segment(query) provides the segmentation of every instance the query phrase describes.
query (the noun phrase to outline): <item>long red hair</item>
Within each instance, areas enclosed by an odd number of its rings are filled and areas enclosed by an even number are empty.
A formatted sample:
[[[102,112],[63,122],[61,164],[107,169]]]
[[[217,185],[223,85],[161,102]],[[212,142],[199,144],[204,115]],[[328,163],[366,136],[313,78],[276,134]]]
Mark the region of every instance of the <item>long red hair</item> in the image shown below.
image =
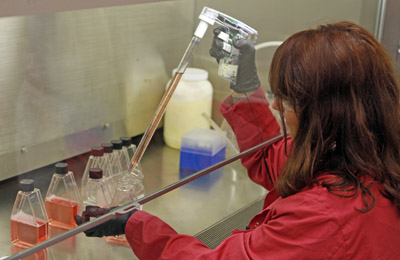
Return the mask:
[[[272,61],[269,78],[272,92],[282,100],[290,104],[295,108],[299,121],[298,129],[294,138],[294,145],[284,169],[277,183],[277,191],[283,197],[291,195],[315,183],[318,176],[328,173],[339,177],[334,181],[324,184],[331,192],[340,194],[344,191],[352,196],[362,191],[365,207],[362,211],[369,211],[374,205],[374,197],[367,185],[363,184],[362,177],[367,175],[383,185],[382,193],[400,210],[400,125],[399,86],[389,58],[384,49],[369,32],[357,25],[350,22],[341,22],[320,26],[316,29],[298,32],[286,40],[277,50]]]

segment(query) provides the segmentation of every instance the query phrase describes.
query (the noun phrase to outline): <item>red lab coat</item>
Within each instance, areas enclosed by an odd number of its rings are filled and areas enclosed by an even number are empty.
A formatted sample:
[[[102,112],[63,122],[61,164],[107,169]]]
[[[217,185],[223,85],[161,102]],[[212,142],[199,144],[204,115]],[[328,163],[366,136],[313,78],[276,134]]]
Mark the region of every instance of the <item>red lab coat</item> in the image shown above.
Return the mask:
[[[376,200],[376,206],[366,214],[354,209],[363,207],[361,195],[348,198],[342,198],[328,192],[324,187],[317,185],[285,198],[279,197],[274,189],[274,184],[286,160],[284,140],[267,149],[242,159],[242,163],[247,168],[250,179],[270,190],[266,197],[263,210],[250,221],[250,230],[236,230],[215,249],[210,249],[194,237],[175,233],[174,229],[157,217],[143,211],[139,211],[132,215],[126,226],[126,236],[134,252],[139,259],[172,259],[176,260],[219,259],[297,259],[400,259],[400,219],[396,208],[379,193],[380,185],[372,184],[371,190]],[[239,103],[233,104],[231,96],[221,105],[221,111],[234,130],[241,150],[244,150],[260,142],[260,131],[264,141],[279,134],[279,127],[270,111],[262,89],[261,88],[250,96],[252,104],[248,104],[246,99],[242,99]],[[266,165],[261,156],[265,151]],[[292,140],[288,140],[289,147]]]

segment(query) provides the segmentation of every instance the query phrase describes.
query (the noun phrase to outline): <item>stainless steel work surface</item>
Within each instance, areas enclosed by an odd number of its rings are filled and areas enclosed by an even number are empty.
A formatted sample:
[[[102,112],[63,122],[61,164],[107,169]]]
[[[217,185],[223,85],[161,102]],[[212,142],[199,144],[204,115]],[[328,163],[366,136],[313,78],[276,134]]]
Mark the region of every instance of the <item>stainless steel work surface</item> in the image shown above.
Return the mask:
[[[250,181],[245,170],[238,160],[226,166],[218,172],[213,172],[143,205],[143,210],[153,214],[164,220],[178,232],[183,234],[194,235],[216,223],[238,210],[266,195],[266,190]],[[74,237],[70,238],[47,249],[47,251],[38,253],[33,259],[136,259],[132,251],[128,245],[115,244],[107,242],[104,238],[88,238],[82,233]],[[165,146],[159,130],[155,135],[141,162],[145,177],[144,183],[146,195],[179,180],[179,151]],[[14,199],[18,189],[17,184],[18,179],[14,178],[0,183],[0,195],[3,199],[0,203],[2,209],[0,215],[0,226],[2,231],[0,237],[0,256],[15,253],[19,250],[11,245],[9,231],[9,219]],[[26,177],[33,178],[44,196],[52,174],[53,164],[38,171],[26,174],[20,178]],[[73,170],[76,171],[75,175],[79,185],[81,172],[86,156],[82,156],[67,160]],[[62,230],[50,228],[50,236],[59,234]]]

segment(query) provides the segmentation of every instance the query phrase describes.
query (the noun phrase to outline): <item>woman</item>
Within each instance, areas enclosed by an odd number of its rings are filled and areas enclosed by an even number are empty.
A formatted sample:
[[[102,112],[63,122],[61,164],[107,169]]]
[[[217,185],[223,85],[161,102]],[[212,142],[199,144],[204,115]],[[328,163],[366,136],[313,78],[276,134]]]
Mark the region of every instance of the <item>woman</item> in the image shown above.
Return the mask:
[[[394,75],[388,56],[372,35],[362,28],[350,22],[340,22],[296,33],[284,42],[277,50],[272,61],[269,78],[271,89],[275,96],[272,107],[278,111],[283,122],[284,139],[272,146],[242,159],[250,178],[270,191],[266,197],[263,210],[252,219],[247,230],[236,230],[214,250],[208,248],[194,237],[178,234],[163,221],[143,211],[138,211],[128,218],[114,220],[86,232],[90,236],[110,235],[106,227],[119,227],[120,232],[124,232],[135,254],[141,259],[400,259],[399,241],[400,237],[400,155],[399,86]],[[256,72],[253,46],[244,40],[238,40],[233,43],[241,52],[237,84],[231,86],[232,96],[227,98],[221,106],[221,111],[234,130],[241,150],[249,148],[278,134],[279,127],[270,111]],[[218,59],[223,53],[220,40],[215,36],[210,54]]]

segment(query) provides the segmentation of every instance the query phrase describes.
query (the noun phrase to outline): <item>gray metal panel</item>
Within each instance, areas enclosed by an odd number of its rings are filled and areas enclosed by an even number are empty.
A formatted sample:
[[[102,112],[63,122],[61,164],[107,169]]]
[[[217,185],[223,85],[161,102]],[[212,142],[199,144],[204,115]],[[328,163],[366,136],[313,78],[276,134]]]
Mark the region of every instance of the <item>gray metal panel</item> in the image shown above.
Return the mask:
[[[22,1],[10,0],[2,0],[0,3],[0,16],[16,16],[49,13],[64,11],[94,8],[115,6],[122,5],[129,5],[146,3],[166,1],[167,0],[115,0],[111,1],[107,0],[70,0],[66,1],[62,0],[26,0]]]
[[[389,55],[393,62],[393,65],[397,75],[400,75],[400,59],[399,55],[400,37],[400,31],[399,27],[400,23],[400,17],[399,13],[400,9],[400,1],[396,0],[386,0],[386,7],[383,25],[382,38],[381,42],[388,52]]]
[[[223,219],[202,231],[195,235],[194,236],[210,248],[214,249],[220,245],[226,238],[232,235],[232,230],[236,229],[243,230],[247,227],[253,217],[263,209],[263,205],[265,197],[266,196],[262,196],[261,198],[239,210],[235,212]]]
[[[143,133],[151,119],[163,93],[171,71],[179,62],[192,35],[193,11],[193,3],[189,1],[175,1],[129,6],[86,10],[22,17],[9,17],[0,19],[0,86],[0,117],[3,123],[0,129],[0,180],[88,151],[90,147],[124,135],[134,136]],[[102,131],[104,125],[109,125],[107,131]],[[24,146],[28,151],[20,153]]]

